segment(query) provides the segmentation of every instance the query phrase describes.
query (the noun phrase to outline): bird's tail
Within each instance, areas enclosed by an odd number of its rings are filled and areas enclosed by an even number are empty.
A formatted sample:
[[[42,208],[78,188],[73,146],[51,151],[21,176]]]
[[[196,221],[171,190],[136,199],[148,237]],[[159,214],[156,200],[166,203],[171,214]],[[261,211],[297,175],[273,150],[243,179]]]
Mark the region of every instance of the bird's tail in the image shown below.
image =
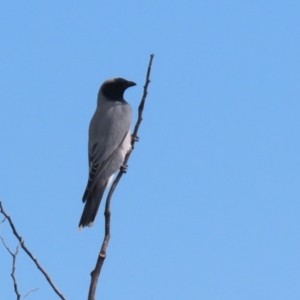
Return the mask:
[[[79,223],[79,229],[81,229],[86,226],[87,226],[91,227],[92,226],[99,208],[100,204],[106,185],[102,185],[100,186],[95,186],[94,189],[89,195],[87,199],[83,199],[84,201],[86,200],[85,206]]]

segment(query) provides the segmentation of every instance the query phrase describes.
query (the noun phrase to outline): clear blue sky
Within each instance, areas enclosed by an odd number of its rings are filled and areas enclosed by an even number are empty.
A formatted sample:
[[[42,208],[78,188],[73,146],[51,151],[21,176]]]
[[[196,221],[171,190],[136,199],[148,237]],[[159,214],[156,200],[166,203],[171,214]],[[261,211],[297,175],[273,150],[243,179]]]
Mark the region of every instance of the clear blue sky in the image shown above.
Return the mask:
[[[25,2],[1,1],[0,6],[0,103],[0,197],[26,243],[68,299],[86,299],[90,278],[103,237],[103,201],[94,226],[78,233],[77,226],[83,207],[81,200],[88,176],[87,153],[88,124],[95,108],[99,86],[106,78],[121,77],[137,82],[137,86],[128,90],[124,96],[133,108],[135,120],[144,82],[150,53],[155,53],[150,86],[138,143],[130,160],[128,172],[122,179],[112,200],[112,235],[97,291],[97,299],[190,300],[265,300],[300,299],[300,201],[300,135],[300,84],[300,1],[295,1],[121,1],[63,1],[29,1]],[[40,287],[28,299],[52,300],[56,297],[32,262],[21,252],[18,258],[16,275],[22,295],[33,288]],[[10,274],[11,258],[0,244],[0,299],[15,299]],[[6,223],[0,230],[13,249],[17,243]]]

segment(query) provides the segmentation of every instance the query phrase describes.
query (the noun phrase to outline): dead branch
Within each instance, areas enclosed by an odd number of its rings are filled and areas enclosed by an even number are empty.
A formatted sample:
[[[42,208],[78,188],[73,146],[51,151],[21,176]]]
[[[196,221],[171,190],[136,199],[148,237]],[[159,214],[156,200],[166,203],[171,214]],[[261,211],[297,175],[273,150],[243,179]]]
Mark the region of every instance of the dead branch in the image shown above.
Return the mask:
[[[23,299],[24,299],[30,294],[33,292],[34,292],[40,288],[36,288],[34,289],[33,289],[27,292],[25,295]]]
[[[123,165],[120,170],[109,191],[106,201],[104,216],[105,214],[105,234],[99,255],[96,264],[95,269],[91,273],[91,281],[89,289],[88,300],[95,300],[95,294],[99,276],[106,256],[106,250],[109,242],[110,236],[110,215],[111,217],[110,205],[111,199],[115,189],[117,187],[118,183],[122,176],[126,171],[128,161],[132,151],[129,151],[126,156]],[[150,82],[150,74],[152,65],[152,61],[154,57],[154,54],[151,54],[146,76],[146,81],[144,87],[143,95],[140,104],[138,108],[138,118],[132,136],[131,145],[134,150],[134,145],[138,138],[137,134],[141,123],[143,119],[142,115],[146,98],[148,93],[148,86]]]
[[[15,267],[17,255],[19,251],[20,243],[17,245],[16,249],[17,250],[13,253],[7,245],[4,239],[0,233],[0,238],[2,242],[2,243],[6,249],[12,257],[12,269],[11,276],[13,280],[13,284],[15,293],[17,297],[17,300],[19,300],[21,296],[18,290],[17,279],[16,281],[15,272],[16,267]],[[6,220],[6,216],[3,221],[0,224],[0,225]]]
[[[1,201],[0,202],[0,213],[2,213],[6,219],[7,219],[12,230],[14,235],[15,235],[19,242],[21,247],[32,260],[45,277],[48,282],[54,291],[62,300],[66,300],[66,299],[63,295],[56,287],[52,281],[50,277],[47,273],[42,267],[37,260],[33,255],[28,249],[25,245],[25,243],[21,236],[17,232],[13,222],[12,221],[11,217],[5,212]]]

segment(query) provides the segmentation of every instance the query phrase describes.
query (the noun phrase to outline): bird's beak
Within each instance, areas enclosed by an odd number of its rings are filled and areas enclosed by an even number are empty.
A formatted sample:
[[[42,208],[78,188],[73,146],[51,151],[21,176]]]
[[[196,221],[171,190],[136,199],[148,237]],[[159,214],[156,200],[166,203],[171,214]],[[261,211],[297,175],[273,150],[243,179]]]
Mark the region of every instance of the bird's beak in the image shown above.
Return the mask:
[[[127,81],[126,84],[127,89],[129,87],[131,87],[136,85],[136,83],[132,81]]]

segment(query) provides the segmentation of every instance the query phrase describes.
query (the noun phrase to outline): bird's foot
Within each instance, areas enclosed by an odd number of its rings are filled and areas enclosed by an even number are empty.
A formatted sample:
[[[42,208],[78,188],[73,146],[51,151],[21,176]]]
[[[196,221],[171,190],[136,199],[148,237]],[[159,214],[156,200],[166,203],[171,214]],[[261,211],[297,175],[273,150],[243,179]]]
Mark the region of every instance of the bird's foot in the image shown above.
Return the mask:
[[[137,135],[133,135],[132,133],[131,137],[134,142],[138,142],[139,141],[139,137]]]
[[[124,173],[126,173],[128,168],[128,165],[122,165],[120,168],[120,170]]]

